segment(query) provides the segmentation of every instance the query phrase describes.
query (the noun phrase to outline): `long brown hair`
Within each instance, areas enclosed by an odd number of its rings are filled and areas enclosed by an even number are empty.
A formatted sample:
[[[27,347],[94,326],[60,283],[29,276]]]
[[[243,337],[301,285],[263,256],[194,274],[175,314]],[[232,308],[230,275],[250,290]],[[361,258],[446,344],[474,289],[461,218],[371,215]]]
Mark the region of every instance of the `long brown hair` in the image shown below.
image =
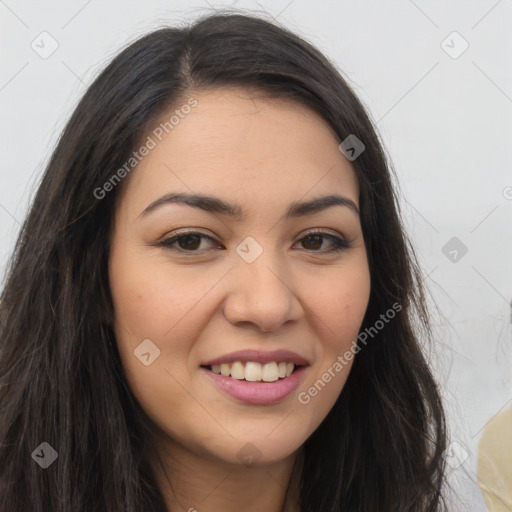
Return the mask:
[[[327,121],[341,141],[352,134],[365,144],[365,151],[352,162],[359,181],[361,221],[371,275],[371,295],[361,330],[369,329],[397,302],[402,311],[359,350],[344,388],[330,413],[305,443],[300,483],[300,512],[435,512],[444,507],[441,493],[444,479],[445,420],[439,393],[420,346],[432,337],[421,273],[400,218],[400,210],[388,162],[365,110],[333,64],[315,48],[288,30],[258,17],[230,13],[209,15],[184,28],[160,28],[135,41],[114,58],[89,87],[68,122],[48,164],[14,249],[0,303],[0,509],[11,512],[133,512],[166,510],[144,455],[147,419],[126,385],[111,326],[113,306],[109,288],[108,261],[113,218],[119,186],[100,199],[94,193],[125,163],[151,125],[192,91],[233,85],[256,88],[276,97],[292,98],[306,104]],[[31,455],[45,441],[58,453],[58,460],[43,470]]]

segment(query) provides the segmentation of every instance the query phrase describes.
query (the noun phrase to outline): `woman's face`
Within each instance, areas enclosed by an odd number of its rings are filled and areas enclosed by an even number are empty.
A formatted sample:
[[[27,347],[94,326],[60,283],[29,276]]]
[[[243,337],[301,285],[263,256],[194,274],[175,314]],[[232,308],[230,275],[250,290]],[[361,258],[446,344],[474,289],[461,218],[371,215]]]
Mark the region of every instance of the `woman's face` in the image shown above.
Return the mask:
[[[294,453],[321,423],[339,396],[353,363],[344,356],[359,332],[369,299],[370,279],[366,252],[357,208],[359,204],[358,181],[351,165],[338,148],[336,137],[320,116],[294,101],[253,98],[245,90],[224,88],[192,94],[197,103],[167,134],[161,129],[148,133],[155,144],[143,140],[152,148],[126,180],[117,210],[109,265],[111,290],[115,307],[114,329],[128,384],[145,412],[170,444],[202,457],[225,462],[261,464],[279,461]],[[169,200],[171,194],[207,196],[214,200],[194,200],[197,207]],[[330,195],[345,198],[345,205],[332,201],[316,207],[298,206]],[[336,240],[350,244],[336,252]],[[170,241],[177,233],[183,238]]]

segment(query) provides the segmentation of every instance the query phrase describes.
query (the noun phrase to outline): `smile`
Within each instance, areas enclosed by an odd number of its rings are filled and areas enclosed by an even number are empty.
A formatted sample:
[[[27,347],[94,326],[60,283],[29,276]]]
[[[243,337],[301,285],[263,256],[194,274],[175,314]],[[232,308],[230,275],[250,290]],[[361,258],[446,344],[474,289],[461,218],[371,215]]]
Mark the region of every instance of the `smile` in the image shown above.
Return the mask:
[[[238,380],[243,380],[251,382],[274,382],[290,376],[298,365],[291,362],[281,361],[283,362],[270,362],[263,364],[258,362],[250,361],[244,362],[240,361],[236,361],[232,363],[223,363],[206,366],[209,370],[216,374]]]
[[[294,392],[303,380],[308,367],[307,365],[298,366],[292,363],[272,362],[264,364],[249,362],[243,363],[238,361],[224,366],[224,372],[234,372],[235,376],[222,375],[222,368],[225,364],[221,364],[220,373],[214,372],[211,366],[201,366],[200,369],[203,373],[213,384],[215,388],[235,399],[246,404],[257,405],[273,404],[282,401]],[[285,377],[279,377],[279,366],[283,372],[284,365],[286,365]],[[270,367],[266,371],[273,374],[269,377],[265,374],[265,366]],[[265,378],[275,378],[277,371],[277,379],[265,382]],[[247,372],[249,379],[245,378]],[[216,366],[215,370],[219,370]]]

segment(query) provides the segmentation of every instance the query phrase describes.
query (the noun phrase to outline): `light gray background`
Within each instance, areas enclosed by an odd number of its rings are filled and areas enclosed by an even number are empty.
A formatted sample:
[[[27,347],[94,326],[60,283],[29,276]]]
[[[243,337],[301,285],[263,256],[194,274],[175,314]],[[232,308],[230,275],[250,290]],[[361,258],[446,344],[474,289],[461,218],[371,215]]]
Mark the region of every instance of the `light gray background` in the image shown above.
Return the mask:
[[[511,170],[512,70],[512,0],[450,1],[417,0],[367,1],[314,1],[298,0],[211,2],[201,1],[44,1],[0,0],[0,37],[2,52],[0,75],[1,134],[0,213],[0,270],[4,270],[14,239],[46,162],[75,104],[102,67],[129,42],[163,23],[180,23],[222,7],[263,10],[313,43],[337,63],[369,110],[397,171],[404,216],[435,304],[437,344],[431,356],[446,401],[452,440],[457,441],[458,457],[470,453],[459,467],[451,458],[450,480],[458,497],[450,509],[471,512],[486,511],[476,480],[476,448],[483,428],[490,418],[512,403],[512,341],[510,301],[512,296],[512,174]],[[60,45],[51,56],[43,60],[30,46],[44,30],[50,33]],[[454,236],[469,249],[454,263],[443,252],[443,247]],[[451,32],[457,31],[470,47],[455,59],[465,43]]]

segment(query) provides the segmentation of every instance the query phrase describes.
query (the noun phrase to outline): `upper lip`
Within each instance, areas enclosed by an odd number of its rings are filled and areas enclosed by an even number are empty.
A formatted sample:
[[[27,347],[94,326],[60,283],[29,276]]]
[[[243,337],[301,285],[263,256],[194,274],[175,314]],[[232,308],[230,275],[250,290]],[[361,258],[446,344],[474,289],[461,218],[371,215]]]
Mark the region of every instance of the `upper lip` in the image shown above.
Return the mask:
[[[242,350],[233,352],[201,363],[201,366],[216,365],[224,363],[231,363],[237,361],[247,361],[258,362],[262,364],[273,362],[290,362],[299,365],[308,365],[309,363],[305,358],[294,352],[287,350],[278,350],[270,351],[250,350]]]

